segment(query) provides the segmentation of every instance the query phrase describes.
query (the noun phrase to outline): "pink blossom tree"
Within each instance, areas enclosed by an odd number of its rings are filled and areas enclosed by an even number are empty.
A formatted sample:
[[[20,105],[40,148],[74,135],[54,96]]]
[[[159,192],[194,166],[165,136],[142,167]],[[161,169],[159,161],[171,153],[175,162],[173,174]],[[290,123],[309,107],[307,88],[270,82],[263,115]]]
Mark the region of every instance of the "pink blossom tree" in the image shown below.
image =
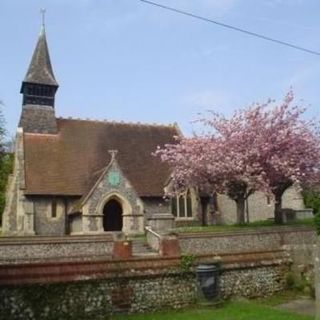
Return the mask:
[[[161,156],[162,161],[168,162],[172,169],[171,182],[171,193],[178,193],[189,187],[199,188],[209,193],[226,193],[231,199],[235,201],[237,210],[237,222],[241,224],[245,223],[245,201],[254,191],[263,187],[258,173],[260,168],[257,166],[258,156],[247,147],[251,144],[252,137],[252,133],[246,130],[246,120],[241,112],[234,114],[233,118],[228,120],[218,114],[212,113],[210,119],[205,119],[201,120],[205,125],[214,130],[214,133],[209,133],[191,138],[177,137],[177,144],[166,145],[164,149],[158,149],[156,153]]]
[[[272,194],[275,201],[275,219],[276,223],[283,223],[283,216],[281,212],[283,194],[288,187],[294,185],[298,188],[305,186],[311,187],[320,184],[320,138],[318,124],[316,121],[305,121],[302,116],[306,109],[293,104],[294,96],[291,90],[285,97],[282,103],[266,111],[262,108],[256,113],[254,117],[257,124],[256,129],[252,128],[252,130],[256,130],[257,134],[255,144],[259,157],[259,163],[263,177],[264,183],[262,190]]]
[[[168,144],[163,149],[159,149],[155,152],[161,159],[169,164],[172,170],[171,193],[178,193],[189,187],[196,187],[211,193],[225,193],[236,202],[238,223],[245,223],[245,200],[254,192],[258,190],[274,197],[275,201],[275,219],[277,223],[282,223],[281,206],[281,201],[284,191],[291,185],[313,184],[319,182],[320,162],[319,164],[320,155],[319,136],[314,123],[300,119],[304,109],[292,105],[293,95],[291,90],[280,105],[272,107],[273,101],[269,101],[265,104],[255,104],[249,108],[238,111],[229,120],[216,113],[211,113],[210,117],[200,120],[209,130],[204,134],[190,138],[177,137],[177,144]]]

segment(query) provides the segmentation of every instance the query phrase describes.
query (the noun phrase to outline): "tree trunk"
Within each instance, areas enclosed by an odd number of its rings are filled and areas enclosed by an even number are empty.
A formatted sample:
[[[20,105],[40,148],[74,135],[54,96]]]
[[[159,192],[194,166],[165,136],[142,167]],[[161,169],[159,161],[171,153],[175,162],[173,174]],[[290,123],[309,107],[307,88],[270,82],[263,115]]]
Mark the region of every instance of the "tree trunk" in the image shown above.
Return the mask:
[[[292,182],[288,180],[283,180],[283,181],[272,187],[273,193],[275,197],[275,208],[274,215],[275,223],[278,224],[283,224],[284,222],[282,211],[282,197],[285,191],[291,186],[292,186]]]
[[[316,303],[316,320],[320,320],[320,238],[318,237],[317,241],[317,245],[315,251],[315,260],[314,265],[315,281],[314,286],[315,284]]]
[[[282,198],[283,192],[279,192],[275,193],[275,209],[274,216],[276,225],[277,224],[282,224],[284,223],[283,219],[282,208]]]
[[[247,185],[245,182],[241,181],[231,181],[233,182],[229,182],[227,192],[228,196],[236,202],[237,212],[237,223],[240,224],[245,224],[245,201],[246,199],[249,195]]]
[[[249,204],[248,197],[246,197],[245,202],[246,218],[246,223],[250,223],[249,207]]]
[[[202,226],[208,225],[207,224],[207,216],[208,202],[209,202],[207,198],[200,198],[201,210],[201,218]]]
[[[240,224],[245,224],[245,198],[243,197],[238,197],[237,201],[236,199],[237,215],[237,223]]]

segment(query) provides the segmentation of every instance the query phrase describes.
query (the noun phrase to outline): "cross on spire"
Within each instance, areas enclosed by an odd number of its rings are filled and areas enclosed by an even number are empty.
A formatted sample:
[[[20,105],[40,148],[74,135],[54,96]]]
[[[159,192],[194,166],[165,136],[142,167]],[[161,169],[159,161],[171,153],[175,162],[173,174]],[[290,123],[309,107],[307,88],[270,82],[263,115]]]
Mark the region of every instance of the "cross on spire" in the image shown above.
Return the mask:
[[[41,7],[40,11],[42,22],[42,27],[46,26],[45,25],[45,19],[46,9],[42,8]]]
[[[55,94],[58,88],[58,84],[55,78],[51,64],[45,31],[45,16],[46,10],[42,8],[39,13],[41,14],[41,26],[36,47],[33,54],[27,73],[23,81],[20,92],[23,94],[23,105],[29,104],[36,105],[44,105],[54,107],[54,100]]]
[[[118,150],[108,150],[108,151],[111,156],[111,161],[113,161],[115,159],[118,152]]]

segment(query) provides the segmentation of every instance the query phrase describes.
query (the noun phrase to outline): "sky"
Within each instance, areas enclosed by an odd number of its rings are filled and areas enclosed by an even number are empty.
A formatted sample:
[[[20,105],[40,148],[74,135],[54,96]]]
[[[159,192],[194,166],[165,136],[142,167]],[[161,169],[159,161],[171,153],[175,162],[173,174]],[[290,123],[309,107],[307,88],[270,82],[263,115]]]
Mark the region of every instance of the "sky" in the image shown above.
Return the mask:
[[[46,34],[55,75],[60,86],[56,96],[56,115],[64,117],[165,124],[177,122],[184,134],[189,135],[198,127],[192,122],[210,109],[229,116],[237,109],[245,107],[255,102],[263,102],[270,98],[281,100],[291,87],[294,91],[297,103],[309,107],[304,117],[313,118],[320,116],[320,57],[254,38],[204,22],[199,21],[154,7],[136,0],[0,0],[0,99],[5,103],[3,110],[9,134],[15,133],[21,110],[20,86],[28,67],[39,34],[41,22],[40,9],[46,8]],[[299,45],[320,52],[320,0],[153,0],[171,6],[255,32]]]

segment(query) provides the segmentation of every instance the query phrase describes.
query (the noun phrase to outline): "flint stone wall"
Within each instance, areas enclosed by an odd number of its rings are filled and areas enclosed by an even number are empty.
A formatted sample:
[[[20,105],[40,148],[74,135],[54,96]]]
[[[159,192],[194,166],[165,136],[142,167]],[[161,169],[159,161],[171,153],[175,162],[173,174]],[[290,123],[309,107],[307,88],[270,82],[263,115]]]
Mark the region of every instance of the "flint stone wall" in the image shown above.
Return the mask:
[[[245,269],[229,270],[222,273],[220,280],[221,296],[225,299],[235,296],[250,298],[269,296],[279,291],[283,290],[286,286],[286,275],[288,271],[288,266],[279,265],[279,266],[252,268]]]
[[[178,309],[195,303],[198,297],[196,276],[194,272],[173,272],[169,269],[160,274],[152,274],[152,270],[147,270],[143,276],[135,277],[121,277],[110,279],[104,279],[96,281],[81,281],[74,283],[49,284],[43,285],[6,286],[0,287],[0,318],[8,320],[35,320],[40,319],[45,320],[62,319],[66,320],[91,319],[105,319],[111,314],[121,312],[121,313],[146,312],[171,308]],[[222,271],[220,280],[221,298],[228,298],[232,296],[257,297],[270,295],[283,289],[285,285],[285,275],[288,268],[284,265],[269,265],[244,268],[235,268]]]
[[[17,238],[0,238],[0,264],[7,264],[13,261],[30,263],[34,261],[44,261],[52,259],[89,257],[111,257],[113,250],[113,243],[112,236],[87,237],[85,236],[71,237],[41,237],[31,238],[33,237]]]
[[[190,254],[194,255],[227,253],[248,252],[278,250],[285,246],[292,245],[315,244],[317,237],[314,228],[310,227],[296,227],[286,227],[264,228],[259,228],[251,231],[249,230],[228,232],[210,233],[186,233],[179,234],[179,242],[182,254]]]
[[[34,210],[35,229],[37,235],[56,236],[62,236],[66,234],[66,206],[64,198],[56,198],[56,215],[54,218],[52,215],[52,204],[53,198],[43,197],[33,197],[32,199]]]
[[[144,226],[147,226],[149,223],[149,219],[155,214],[160,214],[158,213],[165,214],[171,212],[170,202],[169,201],[165,201],[163,198],[159,197],[152,197],[146,198],[148,197],[144,197],[140,198],[142,199],[144,206]]]

